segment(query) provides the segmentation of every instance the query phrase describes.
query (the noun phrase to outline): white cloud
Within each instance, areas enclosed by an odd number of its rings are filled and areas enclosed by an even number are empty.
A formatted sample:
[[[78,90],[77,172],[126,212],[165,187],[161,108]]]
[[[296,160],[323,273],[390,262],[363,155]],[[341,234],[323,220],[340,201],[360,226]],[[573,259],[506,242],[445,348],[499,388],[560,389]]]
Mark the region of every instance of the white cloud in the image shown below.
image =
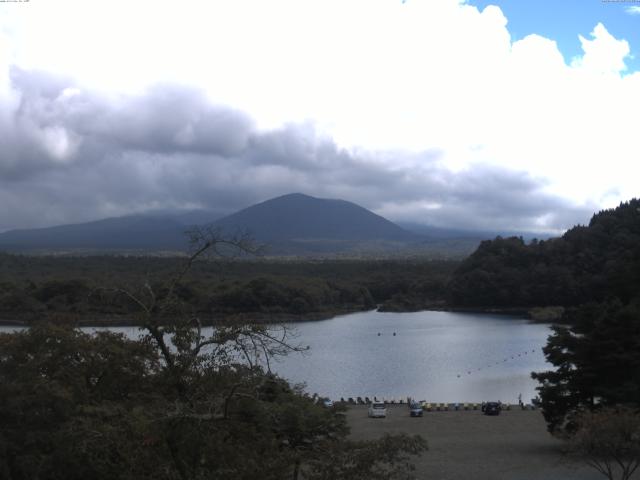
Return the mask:
[[[629,56],[630,50],[627,40],[617,40],[609,33],[602,23],[598,23],[591,34],[594,40],[588,40],[581,36],[579,37],[584,53],[581,57],[575,58],[571,65],[577,68],[587,69],[597,73],[607,73],[618,74],[626,70],[625,58]]]
[[[633,15],[640,15],[640,6],[628,6],[625,10],[628,14]]]
[[[507,19],[499,8],[489,6],[482,11],[459,0],[398,1],[392,0],[319,1],[304,0],[180,2],[59,0],[55,2],[30,2],[27,8],[0,10],[12,22],[0,46],[0,67],[6,72],[10,64],[69,75],[77,85],[115,95],[118,91],[137,96],[153,83],[166,82],[194,85],[204,90],[210,101],[246,111],[263,131],[292,122],[312,121],[320,131],[348,149],[406,153],[367,157],[369,162],[384,162],[408,175],[422,167],[422,157],[405,152],[439,151],[438,163],[457,173],[479,164],[506,167],[548,179],[546,190],[581,203],[593,202],[606,207],[637,194],[637,180],[640,176],[636,112],[640,111],[640,73],[628,71],[625,61],[631,48],[626,41],[613,37],[601,23],[588,35],[579,37],[584,53],[567,65],[553,40],[534,34],[512,43]],[[60,155],[74,151],[74,139],[56,131],[47,140],[49,150]],[[189,123],[170,140],[178,146],[189,146],[199,134]],[[273,181],[273,173],[266,170],[260,182]],[[0,86],[8,84],[0,70]]]

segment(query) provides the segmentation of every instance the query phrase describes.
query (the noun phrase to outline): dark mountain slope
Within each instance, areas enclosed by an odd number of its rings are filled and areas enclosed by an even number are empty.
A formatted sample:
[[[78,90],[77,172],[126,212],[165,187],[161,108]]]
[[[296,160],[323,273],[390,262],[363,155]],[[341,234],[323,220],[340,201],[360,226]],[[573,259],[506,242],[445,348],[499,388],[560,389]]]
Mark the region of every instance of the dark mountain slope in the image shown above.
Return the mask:
[[[297,193],[282,196],[254,205],[222,219],[214,223],[226,230],[246,229],[256,238],[262,241],[287,240],[353,240],[366,241],[370,240],[415,241],[420,237],[403,229],[395,224],[353,203],[342,200],[321,199]]]
[[[0,234],[0,248],[13,250],[48,249],[89,249],[108,250],[131,249],[162,250],[167,249],[184,250],[186,246],[186,240],[184,235],[185,225],[176,219],[171,218],[152,216],[134,215],[125,217],[111,218],[86,223],[66,225],[37,229],[14,230]]]
[[[391,241],[397,249],[408,243],[420,241],[420,236],[406,231],[389,221],[353,203],[341,200],[319,199],[300,194],[290,194],[252,206],[214,222],[226,232],[233,233],[239,230],[249,232],[257,241],[269,244],[271,254],[339,253],[347,251],[386,250]],[[13,251],[81,249],[92,250],[137,250],[152,251],[165,250],[184,251],[187,247],[185,232],[191,225],[208,223],[213,215],[205,210],[184,213],[137,215],[106,219],[87,223],[26,230],[14,230],[0,234],[0,248]]]

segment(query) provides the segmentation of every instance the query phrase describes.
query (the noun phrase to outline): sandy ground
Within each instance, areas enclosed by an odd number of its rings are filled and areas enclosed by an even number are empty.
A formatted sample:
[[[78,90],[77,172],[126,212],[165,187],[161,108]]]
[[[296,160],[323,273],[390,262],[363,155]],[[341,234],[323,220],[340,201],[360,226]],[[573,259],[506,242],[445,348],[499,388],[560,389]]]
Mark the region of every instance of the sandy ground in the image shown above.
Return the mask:
[[[551,437],[546,430],[546,425],[540,411],[505,410],[498,416],[486,416],[477,411],[424,412],[424,417],[410,417],[406,405],[388,406],[388,417],[383,419],[368,419],[366,406],[353,406],[348,409],[347,416],[351,431],[351,439],[362,440],[377,438],[385,433],[397,433],[420,434],[427,440],[430,449],[415,460],[417,477],[421,479],[450,480],[603,480],[601,474],[574,459],[570,459],[562,454],[562,442]],[[637,471],[633,478],[640,479]]]

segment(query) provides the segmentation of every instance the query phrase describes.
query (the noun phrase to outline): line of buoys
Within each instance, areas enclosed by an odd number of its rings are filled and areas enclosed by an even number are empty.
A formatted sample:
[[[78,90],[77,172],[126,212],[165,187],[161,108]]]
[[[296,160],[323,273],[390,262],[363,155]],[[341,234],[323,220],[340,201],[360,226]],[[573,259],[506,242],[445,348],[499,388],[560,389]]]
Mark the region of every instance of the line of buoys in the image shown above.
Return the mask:
[[[524,355],[528,355],[529,351],[530,350],[526,350],[526,351],[515,354],[510,357],[505,358],[500,361],[496,361],[495,363],[486,365],[487,366],[483,368],[490,368],[494,366],[496,366],[502,363],[506,363],[507,361],[517,359],[517,357],[523,357]],[[479,367],[474,371],[482,371],[483,367]],[[461,378],[461,373],[457,373],[457,378]],[[466,374],[470,375],[472,371],[470,369]],[[529,352],[534,353],[535,353],[536,349],[533,349]]]
[[[419,403],[424,411],[430,412],[435,411],[462,411],[481,410],[481,404],[477,403],[461,402],[454,402],[450,403],[444,402],[428,402],[425,400],[417,401],[413,400],[409,397],[406,397],[406,402],[403,397],[394,397],[388,398],[384,397],[380,399],[376,396],[372,398],[368,397],[357,397],[340,398],[339,403],[354,405],[367,405],[373,402],[382,402],[389,405],[402,405],[414,402]],[[516,410],[516,404],[504,403],[500,402],[501,410]],[[518,407],[523,410],[535,410],[540,405],[532,404],[523,404]]]

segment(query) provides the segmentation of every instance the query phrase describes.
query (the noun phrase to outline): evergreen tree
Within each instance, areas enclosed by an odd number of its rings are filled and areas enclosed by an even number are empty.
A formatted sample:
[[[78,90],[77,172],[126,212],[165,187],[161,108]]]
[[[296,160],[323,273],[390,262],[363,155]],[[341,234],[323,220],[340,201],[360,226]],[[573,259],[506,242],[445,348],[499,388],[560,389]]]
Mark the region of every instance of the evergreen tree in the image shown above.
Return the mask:
[[[575,415],[585,410],[596,410],[602,407],[623,404],[640,406],[640,306],[637,302],[625,306],[617,299],[600,304],[589,304],[573,310],[569,314],[570,327],[556,326],[544,350],[547,360],[556,367],[556,371],[538,372],[531,375],[542,384],[538,388],[542,402],[542,409],[550,431],[571,433],[575,428]]]

